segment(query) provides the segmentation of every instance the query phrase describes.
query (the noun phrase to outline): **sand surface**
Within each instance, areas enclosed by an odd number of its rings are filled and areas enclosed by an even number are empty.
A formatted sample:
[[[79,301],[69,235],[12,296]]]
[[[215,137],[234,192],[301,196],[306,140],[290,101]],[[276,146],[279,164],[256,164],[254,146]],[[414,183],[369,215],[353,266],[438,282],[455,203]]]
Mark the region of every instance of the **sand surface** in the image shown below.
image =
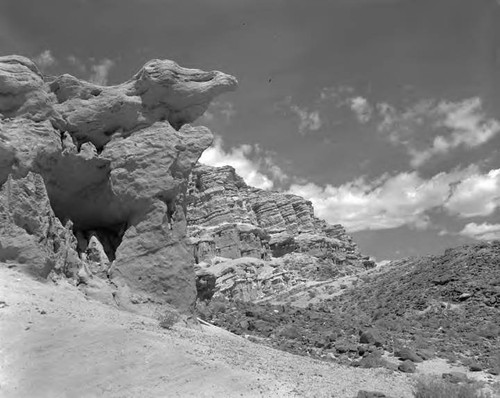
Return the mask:
[[[410,376],[381,369],[357,369],[297,356],[262,346],[215,327],[203,326],[200,331],[177,326],[170,330],[159,328],[157,320],[131,314],[85,298],[76,288],[65,282],[58,284],[39,282],[1,264],[0,269],[0,397],[266,397],[354,397],[360,389],[380,391],[395,397],[412,397]]]

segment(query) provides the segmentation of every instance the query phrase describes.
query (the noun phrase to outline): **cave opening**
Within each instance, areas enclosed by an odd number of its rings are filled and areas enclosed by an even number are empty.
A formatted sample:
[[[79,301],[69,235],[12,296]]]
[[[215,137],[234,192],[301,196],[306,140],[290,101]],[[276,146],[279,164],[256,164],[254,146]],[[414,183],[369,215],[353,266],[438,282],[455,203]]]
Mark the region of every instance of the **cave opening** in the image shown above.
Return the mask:
[[[123,236],[128,227],[128,223],[126,222],[104,226],[88,227],[81,229],[76,226],[73,228],[73,232],[78,242],[77,250],[79,255],[87,250],[90,239],[94,236],[97,238],[103,247],[104,251],[110,262],[114,261],[116,257],[116,251],[122,242]]]

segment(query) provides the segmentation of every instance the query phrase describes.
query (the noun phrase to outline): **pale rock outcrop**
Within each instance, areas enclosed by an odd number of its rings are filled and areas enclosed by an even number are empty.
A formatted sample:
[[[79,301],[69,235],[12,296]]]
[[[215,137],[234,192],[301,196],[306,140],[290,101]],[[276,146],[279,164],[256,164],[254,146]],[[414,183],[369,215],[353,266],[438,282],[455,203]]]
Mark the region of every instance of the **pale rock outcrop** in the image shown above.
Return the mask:
[[[9,174],[16,178],[25,177],[29,171],[40,173],[45,166],[54,162],[60,157],[61,149],[61,143],[60,134],[54,130],[49,121],[37,122],[28,119],[21,118],[17,119],[12,119],[0,120],[0,186],[6,181]]]
[[[80,257],[88,266],[89,275],[96,275],[102,277],[108,277],[111,263],[110,257],[114,257],[113,253],[108,251],[112,246],[108,241],[107,246],[108,252],[99,237],[99,233],[96,231],[89,231],[86,235],[81,231],[76,231],[77,249],[80,253]]]
[[[43,77],[33,62],[21,56],[0,57],[0,185],[10,184],[28,177],[43,185],[50,200],[43,203],[64,223],[71,222],[79,240],[72,243],[85,264],[78,266],[76,279],[82,286],[99,285],[98,279],[108,277],[119,289],[114,295],[118,303],[128,308],[140,303],[167,303],[188,312],[194,303],[195,293],[194,258],[186,243],[185,195],[188,175],[203,151],[211,144],[213,137],[207,128],[187,125],[203,113],[215,95],[235,88],[237,83],[234,77],[216,71],[208,72],[180,67],[172,61],[153,60],[149,62],[127,82],[114,86],[100,86],[66,75],[50,79]],[[43,277],[54,268],[54,264],[43,262],[37,266]],[[0,236],[0,245],[4,246],[12,232],[6,230]],[[41,241],[37,247],[50,252],[55,250]],[[97,261],[92,251],[98,246],[96,239],[101,245]],[[31,245],[27,243],[26,250],[31,251]],[[103,250],[110,264],[106,264]]]
[[[229,299],[237,299],[245,301],[255,301],[271,295],[279,293],[286,289],[289,289],[299,283],[294,274],[284,271],[278,262],[269,261],[258,259],[251,257],[244,257],[233,259],[214,257],[210,263],[202,262],[196,266],[196,272],[199,279],[203,279],[210,275],[214,277],[215,282],[212,288],[214,292]],[[199,295],[202,300],[203,296]]]
[[[262,259],[269,259],[269,247],[268,242],[270,238],[268,233],[263,229],[255,225],[243,223],[226,223],[215,227],[203,228],[192,228],[192,232],[189,239],[190,244],[193,245],[194,256],[197,263],[203,261],[209,260],[214,257],[236,258],[245,257],[252,257]]]
[[[46,277],[54,270],[62,272],[71,277],[76,275],[81,265],[79,258],[74,248],[75,240],[71,230],[71,223],[64,228],[52,210],[42,177],[30,172],[25,178],[15,179],[10,175],[0,190],[0,262],[26,265],[23,269],[35,276]]]
[[[172,61],[164,60],[151,60],[128,81],[119,85],[105,87],[82,81],[69,75],[60,76],[50,83],[50,89],[58,99],[54,108],[62,119],[54,119],[59,130],[68,131],[79,143],[89,141],[100,148],[110,141],[112,135],[126,133],[152,124],[157,121],[166,120],[176,129],[187,123],[191,123],[203,114],[214,97],[226,91],[234,89],[237,83],[235,78],[218,71],[205,72],[200,70],[183,68]]]
[[[0,58],[0,118],[11,118],[21,116],[28,116],[35,121],[42,121],[54,116],[54,111],[53,106],[55,102],[55,95],[49,91],[42,75],[34,62],[27,58],[16,55],[4,56]]]

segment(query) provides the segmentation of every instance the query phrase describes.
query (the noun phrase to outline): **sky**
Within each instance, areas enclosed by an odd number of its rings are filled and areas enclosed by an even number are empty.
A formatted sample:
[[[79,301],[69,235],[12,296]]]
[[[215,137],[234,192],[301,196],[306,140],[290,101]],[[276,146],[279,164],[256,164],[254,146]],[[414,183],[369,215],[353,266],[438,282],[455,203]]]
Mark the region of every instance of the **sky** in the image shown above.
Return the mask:
[[[214,145],[204,153],[200,161],[214,166],[231,164],[249,185],[301,195],[312,202],[318,216],[333,224],[343,224],[365,253],[380,261],[410,256],[440,253],[446,248],[480,240],[500,239],[500,0],[43,0],[0,0],[0,48],[2,55],[19,54],[33,58],[46,75],[67,73],[108,86],[128,80],[148,59],[172,59],[182,66],[227,72],[239,78],[239,90],[218,97],[197,124],[206,125],[215,135]]]

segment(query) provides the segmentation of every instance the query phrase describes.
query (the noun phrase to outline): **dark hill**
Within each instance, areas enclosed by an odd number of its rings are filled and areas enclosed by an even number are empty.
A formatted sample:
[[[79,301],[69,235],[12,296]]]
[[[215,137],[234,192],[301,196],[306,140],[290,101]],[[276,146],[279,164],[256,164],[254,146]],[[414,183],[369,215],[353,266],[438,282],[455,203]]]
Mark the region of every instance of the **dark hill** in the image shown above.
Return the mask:
[[[209,315],[212,320],[236,332],[264,337],[272,345],[300,353],[308,353],[318,357],[327,358],[338,357],[353,360],[369,346],[357,349],[360,344],[359,334],[368,329],[374,329],[379,336],[385,350],[391,352],[405,346],[428,354],[434,352],[440,356],[469,365],[474,363],[495,372],[500,368],[500,241],[489,243],[481,243],[446,250],[443,255],[404,259],[362,274],[351,286],[343,286],[343,290],[318,301],[317,291],[313,288],[310,292],[311,302],[306,308],[298,308],[295,302],[277,305],[252,303],[231,303],[224,312],[214,310]]]

